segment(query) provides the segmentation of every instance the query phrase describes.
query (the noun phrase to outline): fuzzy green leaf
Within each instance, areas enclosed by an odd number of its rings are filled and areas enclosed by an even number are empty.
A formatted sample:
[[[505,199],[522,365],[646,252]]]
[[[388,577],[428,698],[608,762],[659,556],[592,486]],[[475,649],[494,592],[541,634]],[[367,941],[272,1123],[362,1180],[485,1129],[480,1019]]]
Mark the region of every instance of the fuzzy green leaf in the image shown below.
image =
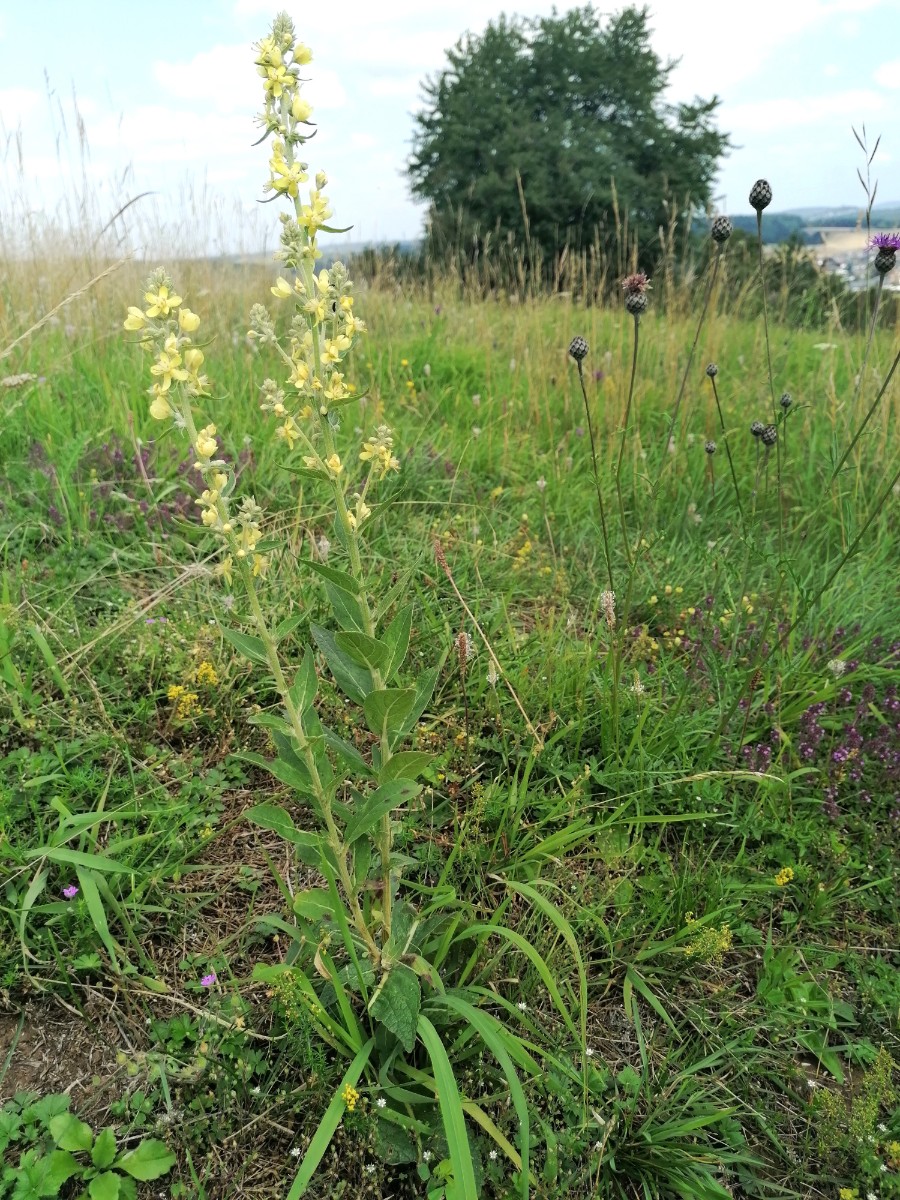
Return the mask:
[[[114,1172],[110,1171],[105,1171],[93,1177],[88,1187],[88,1194],[91,1200],[119,1200],[122,1177]]]
[[[389,682],[400,669],[407,655],[411,628],[412,612],[412,606],[405,606],[397,614],[382,636],[383,643],[389,648],[390,656],[383,673],[385,682]]]
[[[403,751],[393,755],[379,773],[379,782],[384,783],[396,779],[405,779],[414,780],[428,765],[433,760],[434,755],[421,751]]]
[[[345,652],[357,665],[373,670],[381,671],[390,660],[391,656],[390,648],[384,643],[363,633],[353,632],[340,632],[335,635],[335,641],[339,649]]]
[[[264,642],[257,636],[248,634],[222,626],[221,631],[224,638],[242,655],[258,665],[268,666]]]
[[[421,792],[421,785],[406,779],[392,781],[380,787],[365,799],[361,805],[355,809],[346,826],[344,836],[346,843],[352,843],[379,823],[381,818],[403,804],[407,803]]]
[[[418,976],[408,967],[400,963],[383,977],[369,1004],[369,1013],[396,1036],[408,1054],[415,1048],[417,1024],[421,1002],[421,989]]]
[[[329,667],[336,681],[346,695],[357,703],[362,704],[373,688],[373,680],[370,672],[357,664],[337,645],[335,637],[331,632],[317,625],[311,624],[311,632]]]
[[[408,717],[416,701],[416,691],[410,688],[403,689],[391,688],[371,692],[364,698],[363,708],[370,730],[380,737],[385,737],[389,740],[399,734],[404,722]]]
[[[63,1113],[51,1119],[49,1123],[49,1129],[55,1143],[60,1149],[68,1151],[89,1151],[93,1143],[93,1134],[89,1125],[79,1120],[72,1113]]]

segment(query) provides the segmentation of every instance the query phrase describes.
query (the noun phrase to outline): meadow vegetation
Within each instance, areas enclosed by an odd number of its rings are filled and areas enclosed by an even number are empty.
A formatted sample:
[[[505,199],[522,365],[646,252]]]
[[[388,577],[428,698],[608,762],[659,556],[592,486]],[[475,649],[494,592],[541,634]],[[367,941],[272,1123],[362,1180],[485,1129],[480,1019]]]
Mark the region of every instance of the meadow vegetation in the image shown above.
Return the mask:
[[[897,315],[873,286],[863,328],[844,329],[837,307],[794,306],[730,269],[728,228],[603,303],[479,285],[434,270],[420,283],[315,262],[328,203],[298,165],[309,118],[290,68],[307,62],[288,25],[257,47],[274,205],[286,213],[278,264],[235,268],[202,260],[118,264],[101,238],[75,262],[6,242],[0,301],[0,1148],[0,1197],[73,1196],[506,1198],[900,1197],[897,835],[900,818]],[[53,306],[95,275],[104,277],[53,316]]]

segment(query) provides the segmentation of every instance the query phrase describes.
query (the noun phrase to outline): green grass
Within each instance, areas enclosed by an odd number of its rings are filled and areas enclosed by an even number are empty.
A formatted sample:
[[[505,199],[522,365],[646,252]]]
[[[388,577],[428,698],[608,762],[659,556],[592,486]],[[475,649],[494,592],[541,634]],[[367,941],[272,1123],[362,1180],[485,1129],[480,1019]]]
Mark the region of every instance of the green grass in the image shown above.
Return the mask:
[[[790,391],[779,522],[774,460],[752,499],[757,462],[749,421],[772,413],[760,326],[713,314],[702,331],[671,452],[665,438],[696,321],[687,307],[643,317],[633,416],[624,449],[625,526],[638,545],[629,608],[625,610],[626,559],[614,486],[631,357],[632,320],[607,309],[363,293],[356,304],[371,328],[354,368],[367,399],[341,410],[345,431],[390,422],[403,469],[382,491],[370,537],[373,594],[400,582],[413,607],[412,670],[442,664],[436,689],[413,741],[434,756],[396,839],[408,862],[402,894],[425,911],[452,902],[463,932],[440,943],[445,963],[480,996],[482,1039],[431,994],[406,1088],[421,1089],[431,1058],[450,1144],[392,1091],[393,1123],[380,1117],[371,1078],[352,1113],[334,1105],[350,1060],[320,1035],[295,976],[280,969],[299,955],[293,897],[324,882],[280,837],[242,817],[254,804],[282,803],[304,824],[290,792],[241,755],[270,752],[267,730],[252,719],[276,702],[270,685],[221,633],[252,626],[245,600],[211,575],[217,550],[185,496],[182,448],[146,415],[146,360],[120,336],[120,320],[138,285],[124,273],[73,317],[74,335],[47,328],[11,364],[42,381],[0,392],[0,560],[0,996],[31,1025],[56,1003],[75,1054],[102,1010],[118,1059],[79,1095],[79,1113],[93,1126],[162,1137],[177,1155],[173,1196],[285,1197],[309,1148],[322,1159],[308,1194],[470,1195],[458,1181],[471,1169],[479,1196],[523,1195],[512,1156],[529,1144],[532,1196],[657,1197],[900,1195],[898,1060],[897,886],[898,754],[897,399],[890,391],[837,481],[830,475],[891,363],[895,336],[877,335],[857,413],[850,409],[863,337],[772,326],[775,392]],[[310,483],[291,473],[254,396],[270,367],[238,336],[269,275],[215,276],[191,267],[178,286],[216,334],[206,353],[214,397],[203,410],[243,465],[237,489],[260,500],[278,545],[260,594],[267,615],[299,618],[282,646],[297,663],[327,608],[321,580],[296,564],[325,535],[340,566],[330,510]],[[606,576],[581,393],[566,347],[577,332],[592,346],[585,367],[617,583],[619,656],[599,602]],[[359,731],[319,657],[320,715],[350,739]],[[713,361],[748,526],[740,527],[706,362]],[[434,539],[505,674],[492,686],[489,654],[434,557]],[[34,1082],[14,1047],[0,1078],[3,1099]],[[66,1055],[46,1063],[37,1091],[66,1090]],[[167,697],[172,685],[197,694],[186,716]],[[470,634],[476,651],[461,674],[455,640]],[[821,590],[871,516],[866,533],[825,591]],[[716,438],[714,495],[703,442]],[[334,988],[336,1024],[354,993]],[[213,664],[216,683],[197,681],[201,662]],[[323,1115],[334,1138],[313,1137]]]

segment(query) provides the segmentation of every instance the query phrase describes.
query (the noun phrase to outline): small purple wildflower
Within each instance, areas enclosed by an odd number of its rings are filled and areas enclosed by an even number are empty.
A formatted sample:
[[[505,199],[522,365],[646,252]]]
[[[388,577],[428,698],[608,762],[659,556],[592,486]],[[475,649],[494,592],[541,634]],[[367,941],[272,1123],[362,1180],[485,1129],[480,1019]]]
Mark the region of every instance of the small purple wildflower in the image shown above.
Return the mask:
[[[887,250],[900,251],[900,233],[880,233],[875,235],[870,239],[869,246],[876,249],[883,250]]]
[[[208,988],[212,986],[217,980],[217,976],[215,972],[212,972],[201,978],[200,983],[201,987]]]
[[[66,900],[72,900],[78,895],[79,889],[76,885],[71,884],[62,889],[62,894]]]

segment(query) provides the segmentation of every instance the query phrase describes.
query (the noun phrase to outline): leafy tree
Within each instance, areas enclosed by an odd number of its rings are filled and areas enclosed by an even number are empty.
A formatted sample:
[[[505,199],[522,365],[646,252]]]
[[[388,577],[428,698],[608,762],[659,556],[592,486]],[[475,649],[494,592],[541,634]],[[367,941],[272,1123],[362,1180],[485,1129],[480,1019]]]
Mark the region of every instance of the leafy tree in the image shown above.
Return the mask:
[[[408,168],[413,194],[430,202],[430,233],[436,247],[483,245],[486,235],[513,236],[522,247],[536,242],[546,254],[611,238],[615,231],[614,206],[641,243],[655,238],[660,225],[708,201],[718,161],[729,147],[729,138],[713,125],[718,98],[671,105],[662,98],[675,62],[663,63],[651,47],[647,9],[626,8],[602,25],[600,15],[587,6],[544,18],[499,17],[479,35],[466,34],[447,54],[448,66],[424,82],[425,107],[417,116]]]

